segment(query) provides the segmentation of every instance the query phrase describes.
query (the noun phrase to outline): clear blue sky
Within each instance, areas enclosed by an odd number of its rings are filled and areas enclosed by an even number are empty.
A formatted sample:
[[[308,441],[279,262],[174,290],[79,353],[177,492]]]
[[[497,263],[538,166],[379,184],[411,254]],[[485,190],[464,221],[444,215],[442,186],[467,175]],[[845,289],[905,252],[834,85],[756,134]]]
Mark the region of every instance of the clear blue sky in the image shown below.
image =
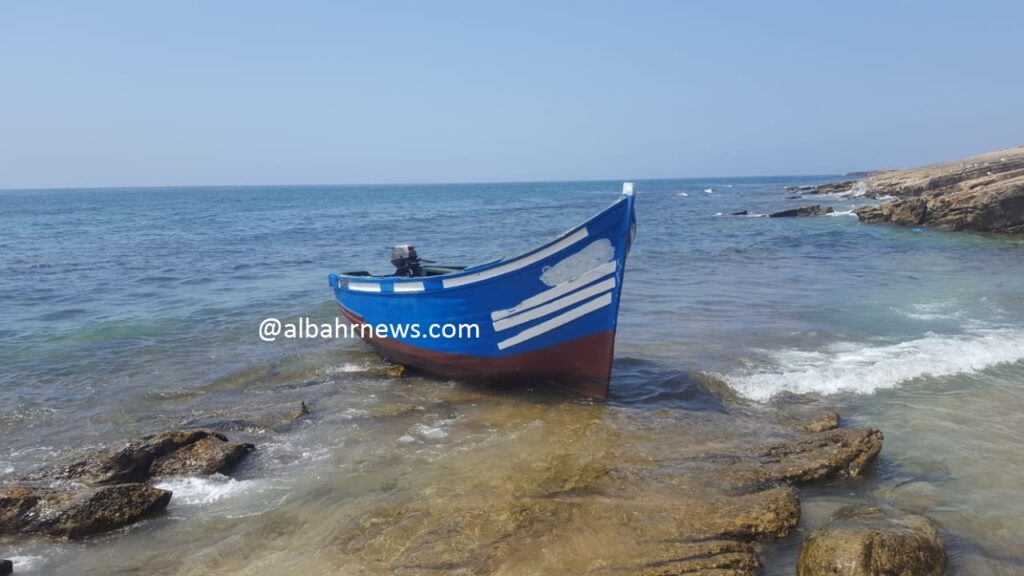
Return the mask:
[[[208,2],[35,2],[0,2],[0,188],[73,186],[504,181],[828,173],[924,163],[1024,143],[1024,4],[1011,2],[541,2]]]

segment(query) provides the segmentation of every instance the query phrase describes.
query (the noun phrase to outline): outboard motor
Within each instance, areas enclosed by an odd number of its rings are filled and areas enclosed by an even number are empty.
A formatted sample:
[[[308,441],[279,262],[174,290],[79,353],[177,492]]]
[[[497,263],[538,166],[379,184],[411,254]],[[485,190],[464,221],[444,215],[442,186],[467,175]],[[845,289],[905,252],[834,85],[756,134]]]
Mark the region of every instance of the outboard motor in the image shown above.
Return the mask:
[[[423,275],[421,262],[413,245],[397,245],[392,247],[391,254],[391,262],[396,268],[394,276],[403,277],[418,277]]]

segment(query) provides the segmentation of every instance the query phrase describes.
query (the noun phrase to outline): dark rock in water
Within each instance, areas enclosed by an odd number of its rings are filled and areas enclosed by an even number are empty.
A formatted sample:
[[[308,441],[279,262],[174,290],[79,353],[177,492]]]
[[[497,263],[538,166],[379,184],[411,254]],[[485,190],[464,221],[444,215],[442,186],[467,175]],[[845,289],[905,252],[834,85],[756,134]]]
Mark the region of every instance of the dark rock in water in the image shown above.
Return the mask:
[[[836,477],[858,477],[881,451],[884,437],[879,430],[868,428],[843,428],[805,435],[790,441],[765,446],[755,453],[763,459],[763,476],[778,481],[799,484]]]
[[[13,572],[13,561],[6,559],[0,559],[0,576],[10,576]]]
[[[834,213],[834,209],[831,207],[822,207],[820,204],[798,208],[780,211],[769,214],[769,217],[773,218],[788,217],[795,217],[816,216]]]
[[[814,433],[822,432],[838,428],[840,421],[840,416],[838,412],[834,410],[828,410],[818,418],[804,425],[803,427],[806,431]]]
[[[857,184],[856,180],[841,181],[843,182],[820,184],[822,185],[793,186],[784,189],[792,192],[799,192],[803,194],[817,195],[820,194],[840,194],[850,192]]]
[[[744,216],[748,215],[748,211],[746,210],[741,210],[743,211],[739,211],[732,213],[731,214],[731,215],[736,216]]]
[[[828,525],[812,532],[804,542],[798,562],[797,576],[823,576],[827,575],[874,576],[903,575],[912,576],[941,576],[945,574],[947,559],[944,545],[936,529],[927,518],[886,508],[862,507],[850,507],[840,510]]]
[[[260,432],[270,431],[277,432],[284,432],[289,430],[311,412],[303,400],[299,406],[283,416],[266,416],[249,419],[236,419],[194,422],[193,425],[202,428],[208,428],[218,430]]]
[[[65,490],[26,485],[17,485],[0,488],[0,535],[33,534],[77,538],[119,528],[134,522],[149,514],[165,508],[171,497],[171,492],[136,483],[128,483],[96,487]]]
[[[867,428],[846,428],[808,434],[783,442],[756,447],[734,454],[709,455],[706,460],[720,463],[714,475],[718,483],[733,490],[749,490],[783,483],[797,485],[834,478],[852,478],[860,476],[881,450],[884,437],[879,430]]]
[[[797,195],[793,195],[791,196],[787,196],[786,199],[792,200],[799,199],[803,199],[803,196]]]
[[[868,223],[889,223],[906,226],[917,226],[925,223],[928,216],[928,204],[925,199],[914,197],[886,203],[876,207],[870,206],[859,208],[855,211],[861,221]]]
[[[120,448],[101,451],[64,467],[53,470],[38,472],[29,476],[27,480],[73,480],[94,486],[148,481],[156,476],[174,474],[203,475],[228,472],[243,458],[256,448],[251,444],[230,442],[222,434],[206,429],[173,430],[132,440]]]
[[[151,477],[178,475],[207,475],[230,472],[241,460],[256,448],[251,444],[227,442],[224,437],[211,435],[189,444],[165,456],[156,458],[149,471]]]
[[[989,152],[960,161],[936,164],[919,168],[886,172],[872,176],[865,181],[869,197],[894,196],[898,199],[878,206],[866,206],[855,211],[858,216],[865,223],[889,223],[907,226],[929,226],[944,230],[963,230],[1006,233],[1024,233],[1024,147]]]

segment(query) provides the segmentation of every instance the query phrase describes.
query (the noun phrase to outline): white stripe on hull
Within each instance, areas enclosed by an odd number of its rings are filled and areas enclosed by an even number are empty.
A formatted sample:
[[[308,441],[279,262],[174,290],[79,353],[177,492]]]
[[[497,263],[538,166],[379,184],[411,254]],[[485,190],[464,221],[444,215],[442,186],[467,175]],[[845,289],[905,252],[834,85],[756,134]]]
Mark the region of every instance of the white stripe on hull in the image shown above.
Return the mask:
[[[392,285],[395,293],[420,292],[424,290],[424,284],[421,282],[397,282]]]
[[[609,291],[602,295],[560,315],[522,331],[508,339],[498,342],[497,347],[502,350],[533,339],[592,312],[608,306],[612,303],[612,295]]]
[[[560,297],[592,282],[615,272],[617,266],[616,261],[613,260],[586,272],[574,280],[561,284],[537,294],[524,300],[512,308],[494,311],[491,315],[494,322],[520,313]]]
[[[442,283],[444,288],[451,288],[492,278],[529,266],[578,242],[588,236],[587,230],[583,228],[564,238],[530,255],[484,271],[443,280]]]
[[[367,292],[380,292],[381,290],[380,284],[372,283],[357,283],[349,282],[348,285],[348,289],[352,291]]]
[[[499,332],[551,314],[600,294],[611,291],[616,285],[615,276],[603,281],[572,293],[567,296],[516,315],[494,322],[493,326],[495,331]]]

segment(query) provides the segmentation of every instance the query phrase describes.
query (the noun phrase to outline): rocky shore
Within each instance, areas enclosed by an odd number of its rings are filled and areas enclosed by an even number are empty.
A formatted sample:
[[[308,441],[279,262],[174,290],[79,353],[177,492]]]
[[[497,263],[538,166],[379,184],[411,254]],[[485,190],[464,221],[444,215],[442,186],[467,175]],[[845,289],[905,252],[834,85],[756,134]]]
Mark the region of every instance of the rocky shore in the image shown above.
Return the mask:
[[[400,472],[408,465],[389,452],[364,459],[362,466],[394,468],[399,478],[380,485],[381,496],[332,511],[317,544],[336,559],[338,569],[367,574],[585,573],[630,576],[648,575],[753,576],[762,571],[762,553],[771,542],[792,536],[801,520],[800,487],[814,483],[844,486],[862,482],[883,448],[883,433],[870,427],[842,427],[838,412],[753,417],[741,407],[708,412],[667,410],[644,412],[610,410],[600,405],[521,401],[459,388],[434,403],[384,400],[357,413],[368,436],[436,413],[457,422],[471,436],[481,434],[463,450],[447,451],[441,468],[413,478]],[[174,495],[151,485],[158,478],[230,473],[256,447],[244,442],[234,442],[212,427],[161,432],[0,482],[0,537],[78,539],[113,530],[160,512]],[[851,574],[940,574],[946,563],[941,541],[928,520],[891,510],[842,515],[810,534],[800,561],[800,575],[834,574],[834,566],[858,566]],[[220,429],[285,430],[309,411],[303,406],[283,417],[209,422]],[[250,520],[245,525],[258,534],[291,534],[286,523],[310,521],[302,515]],[[700,385],[701,393],[716,396],[713,387]],[[492,443],[508,442],[503,450]]]
[[[835,183],[795,190],[802,194],[845,194],[888,199],[880,205],[859,208],[856,213],[862,222],[931,227],[942,230],[961,230],[1015,234],[1024,233],[1024,146],[993,151],[957,161],[940,163],[917,168],[873,173],[863,180]]]
[[[43,535],[75,539],[123,527],[166,508],[173,493],[149,485],[154,479],[175,475],[197,476],[228,472],[255,448],[252,444],[231,442],[223,435],[211,430],[192,430],[175,430],[136,439],[116,448],[104,450],[60,467],[36,471],[0,485],[0,535]]]
[[[77,539],[127,526],[164,509],[172,499],[172,492],[151,486],[156,480],[174,476],[205,476],[230,473],[243,459],[255,450],[254,444],[230,441],[223,433],[210,428],[194,428],[167,431],[130,440],[123,445],[98,451],[71,462],[0,480],[0,536],[42,536]],[[303,402],[299,408],[280,418],[231,421],[213,424],[219,428],[285,428],[309,413]],[[0,564],[0,569],[11,569],[8,564]]]

